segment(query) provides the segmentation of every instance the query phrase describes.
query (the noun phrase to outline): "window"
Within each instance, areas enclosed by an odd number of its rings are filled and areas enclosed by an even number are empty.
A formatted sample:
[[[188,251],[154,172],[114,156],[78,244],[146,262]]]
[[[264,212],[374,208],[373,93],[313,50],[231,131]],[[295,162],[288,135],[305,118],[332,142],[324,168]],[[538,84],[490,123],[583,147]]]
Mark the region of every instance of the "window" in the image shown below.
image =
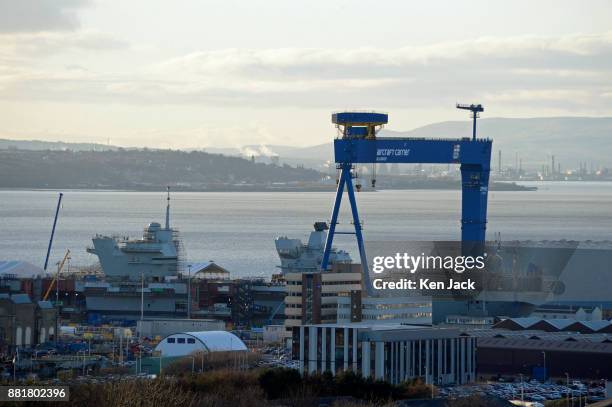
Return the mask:
[[[186,343],[185,342],[185,338],[177,338],[177,343],[182,344]]]
[[[175,338],[167,338],[167,343],[175,343]]]
[[[195,342],[195,339],[193,338],[187,338],[187,343],[192,344],[196,343]]]

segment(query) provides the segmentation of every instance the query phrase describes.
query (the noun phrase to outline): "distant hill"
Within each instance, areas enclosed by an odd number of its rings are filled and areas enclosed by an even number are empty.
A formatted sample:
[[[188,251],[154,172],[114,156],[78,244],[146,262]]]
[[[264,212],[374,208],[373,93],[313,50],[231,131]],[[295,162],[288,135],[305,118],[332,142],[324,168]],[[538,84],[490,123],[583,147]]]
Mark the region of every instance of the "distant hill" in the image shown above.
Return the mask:
[[[578,167],[578,162],[587,162],[588,165],[612,167],[612,118],[554,117],[550,118],[515,119],[497,118],[483,118],[478,121],[478,136],[493,139],[493,165],[497,167],[498,151],[502,150],[502,166],[514,166],[517,152],[522,160],[525,168],[539,169],[543,164],[549,164],[551,155],[555,154],[556,162],[565,167]],[[471,121],[447,121],[424,126],[408,131],[394,131],[383,129],[379,135],[387,137],[416,137],[439,138],[451,137],[458,138],[471,136]],[[274,145],[266,147],[280,155],[281,161],[286,160],[296,163],[302,160],[304,165],[311,167],[314,157],[319,165],[325,161],[333,159],[332,142],[314,146],[293,148],[282,146],[283,150]]]
[[[221,154],[235,156],[251,157],[253,155],[257,157],[262,156],[268,156],[266,157],[277,155],[284,156],[294,150],[296,147],[284,145],[261,144],[259,145],[247,145],[239,147],[222,147],[218,148],[212,147],[207,147],[202,150],[204,151],[216,154]]]
[[[95,143],[73,143],[57,141],[58,142],[35,140],[20,140],[0,139],[0,150],[7,149],[32,150],[61,150],[84,151],[99,151],[116,150],[120,147]]]
[[[156,189],[168,185],[187,190],[229,190],[237,188],[265,189],[270,188],[280,188],[284,185],[311,183],[318,183],[323,175],[315,170],[251,162],[245,159],[200,152],[187,152],[167,150],[128,150],[120,149],[116,151],[64,151],[0,150],[0,188],[95,188],[118,189]]]
[[[494,162],[497,166],[498,150],[502,150],[502,165],[514,165],[517,151],[523,162],[523,165],[538,168],[543,164],[548,164],[551,155],[555,155],[556,161],[564,167],[577,167],[579,162],[585,162],[612,168],[612,118],[555,117],[555,118],[510,119],[502,118],[488,118],[479,120],[477,133],[479,137],[493,138]],[[405,132],[383,131],[384,136],[411,137],[462,137],[471,135],[471,122],[448,121],[429,125]]]
[[[279,145],[247,145],[242,147],[224,148],[205,148],[204,151],[211,153],[222,154],[230,156],[249,158],[253,156],[260,162],[272,162],[272,157],[277,157],[281,163],[296,166],[301,166],[327,172],[326,163],[327,159],[321,159],[328,156],[331,161],[333,152],[331,144],[323,144],[318,146],[297,148],[293,146]]]
[[[498,162],[498,151],[502,149],[502,163],[504,167],[515,165],[516,153],[522,159],[523,167],[529,169],[540,169],[542,165],[549,165],[551,155],[555,155],[556,162],[561,164],[563,168],[577,168],[580,162],[586,162],[588,166],[612,168],[612,118],[564,117],[517,119],[503,118],[483,118],[478,121],[478,136],[493,139],[493,165],[496,169]],[[284,145],[247,145],[240,147],[232,147],[204,148],[206,153],[249,158],[254,155],[258,162],[272,163],[272,157],[278,157],[280,162],[294,166],[303,166],[321,171],[327,171],[326,162],[334,159],[331,139],[334,133],[330,130],[330,142],[308,147],[296,147]],[[394,131],[383,129],[379,135],[389,137],[423,137],[434,138],[471,136],[471,121],[446,121],[432,124],[407,131]],[[37,141],[24,141],[0,139],[0,149],[96,151],[116,150],[120,147],[91,143],[72,143]]]

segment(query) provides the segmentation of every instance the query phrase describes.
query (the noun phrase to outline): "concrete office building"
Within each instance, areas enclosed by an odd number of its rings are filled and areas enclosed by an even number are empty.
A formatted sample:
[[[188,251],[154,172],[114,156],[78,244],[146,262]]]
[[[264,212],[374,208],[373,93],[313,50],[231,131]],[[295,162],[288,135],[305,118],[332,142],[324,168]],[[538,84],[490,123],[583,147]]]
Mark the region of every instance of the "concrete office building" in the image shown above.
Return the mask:
[[[303,324],[336,323],[339,296],[343,293],[349,293],[353,291],[361,291],[361,266],[354,264],[334,264],[331,271],[321,272],[297,272],[285,274],[286,286],[285,309],[285,326],[289,330],[293,327]]]
[[[341,294],[338,299],[337,323],[348,323],[361,322],[387,324],[431,325],[432,321],[432,308],[431,301],[423,297],[412,296],[390,297],[370,297],[364,296],[362,292],[358,291],[352,291],[354,292]]]
[[[378,324],[352,323],[350,324],[329,324],[297,326],[293,328],[292,349],[293,359],[299,361],[299,368],[301,373],[313,373],[329,371],[335,374],[347,370],[351,370],[364,376],[387,381],[395,384],[415,378],[420,378],[427,383],[442,384],[463,384],[473,381],[475,377],[475,354],[476,338],[461,336],[458,329],[421,327],[392,324],[386,325]]]

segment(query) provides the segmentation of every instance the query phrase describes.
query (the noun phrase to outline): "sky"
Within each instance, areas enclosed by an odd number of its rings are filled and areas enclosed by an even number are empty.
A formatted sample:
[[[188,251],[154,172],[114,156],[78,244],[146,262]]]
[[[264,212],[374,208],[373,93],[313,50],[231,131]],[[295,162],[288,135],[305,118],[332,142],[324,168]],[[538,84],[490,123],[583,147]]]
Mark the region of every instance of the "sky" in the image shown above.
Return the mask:
[[[389,112],[389,129],[401,131],[440,121],[468,119],[466,112],[454,109],[455,103],[483,103],[487,117],[612,116],[612,1],[519,0],[508,1],[444,0],[425,1],[385,0],[240,0],[129,0],[0,0],[0,138],[107,143],[123,146],[166,148],[198,148],[269,144],[306,146],[329,142],[336,134],[330,119],[330,112],[347,109],[363,109]]]

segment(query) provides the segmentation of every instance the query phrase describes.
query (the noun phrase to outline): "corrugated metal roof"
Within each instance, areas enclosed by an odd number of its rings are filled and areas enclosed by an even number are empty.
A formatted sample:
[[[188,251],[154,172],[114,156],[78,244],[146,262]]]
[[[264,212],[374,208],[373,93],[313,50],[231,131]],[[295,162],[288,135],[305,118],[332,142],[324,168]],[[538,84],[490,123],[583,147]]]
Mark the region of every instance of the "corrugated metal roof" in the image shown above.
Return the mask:
[[[13,294],[11,297],[12,301],[16,304],[22,304],[31,303],[31,301],[30,297],[26,294]]]
[[[501,339],[513,339],[522,340],[527,339],[534,340],[536,339],[550,341],[575,341],[591,343],[608,342],[612,340],[612,335],[595,333],[583,334],[576,332],[565,331],[555,332],[549,332],[537,330],[523,330],[517,331],[501,329],[475,329],[463,331],[465,335],[484,339],[492,338]]]
[[[40,275],[44,275],[44,270],[41,268],[30,263],[23,261],[0,261],[0,276],[4,276],[13,275],[19,278],[29,278],[34,277]]]
[[[528,328],[538,322],[542,320],[541,318],[531,317],[527,317],[523,318],[510,318],[509,320],[514,322],[524,328]]]
[[[570,330],[579,330],[579,326],[585,327],[596,332],[611,325],[612,325],[612,321],[605,320],[595,321],[584,321],[572,319],[546,319],[534,317],[528,317],[524,318],[509,318],[501,321],[493,326],[494,330],[502,329],[508,326],[508,323],[513,323],[520,326],[525,330],[532,328],[535,325],[539,323],[545,323],[558,330],[562,330],[571,327]],[[572,326],[576,324],[576,327]]]
[[[531,350],[554,351],[579,352],[586,353],[599,353],[612,354],[612,343],[598,343],[582,341],[565,341],[543,340],[535,340],[514,338],[510,339],[506,338],[478,338],[477,343],[477,348],[497,348],[512,349]]]
[[[601,320],[599,321],[579,321],[579,323],[590,329],[594,331],[598,331],[603,328],[607,327],[612,324],[612,322],[605,320]]]
[[[549,319],[543,321],[551,325],[557,329],[561,330],[565,328],[575,322],[577,322],[575,320],[567,319]]]

